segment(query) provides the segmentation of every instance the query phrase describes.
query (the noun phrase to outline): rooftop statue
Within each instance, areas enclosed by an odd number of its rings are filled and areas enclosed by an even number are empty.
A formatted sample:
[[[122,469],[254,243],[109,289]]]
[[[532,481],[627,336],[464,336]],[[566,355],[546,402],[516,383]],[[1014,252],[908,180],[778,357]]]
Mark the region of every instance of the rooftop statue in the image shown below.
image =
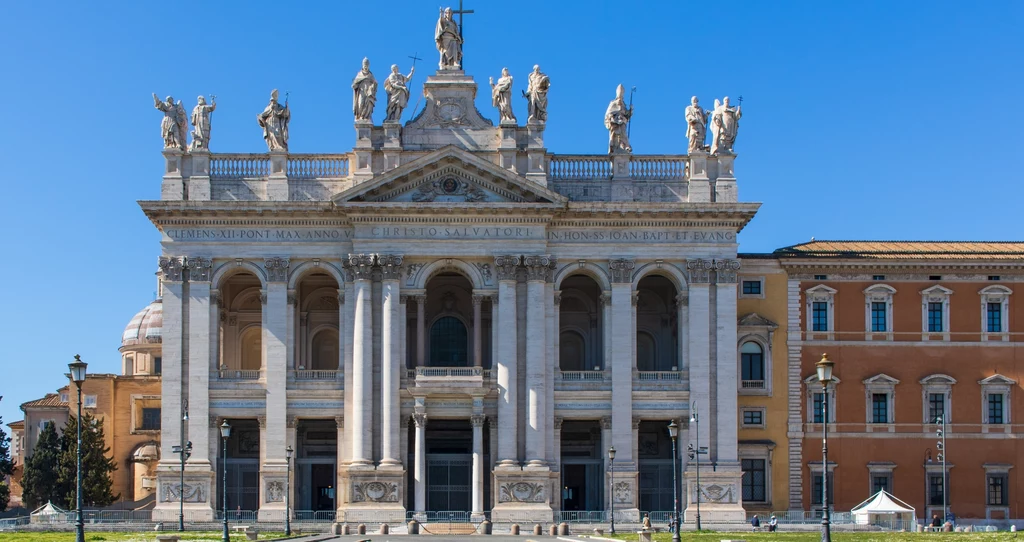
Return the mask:
[[[706,133],[709,111],[702,109],[696,96],[691,97],[691,105],[686,107],[685,112],[685,118],[687,122],[687,137],[689,141],[688,149],[690,153],[697,151],[704,151],[705,147]]]
[[[353,96],[353,111],[356,121],[368,121],[372,122],[372,115],[376,100],[377,83],[369,67],[370,65],[368,58],[364,58],[362,62],[362,68],[356,75],[352,82]]]
[[[288,124],[290,120],[290,112],[287,101],[287,95],[283,107],[278,101],[278,92],[275,88],[271,94],[270,102],[261,114],[259,114],[257,120],[262,129],[269,151],[288,151]]]
[[[460,70],[462,61],[462,47],[463,41],[459,27],[452,17],[452,11],[449,7],[441,11],[435,30],[435,44],[440,54],[439,69],[444,70]]]
[[[711,113],[711,127],[713,138],[711,146],[711,154],[727,153],[732,154],[738,130],[738,122],[741,117],[741,106],[729,107],[729,97],[725,97],[721,103],[716,99],[714,109]]]
[[[605,125],[609,132],[609,154],[624,152],[625,153],[631,153],[632,149],[628,139],[627,129],[629,121],[633,113],[633,107],[626,104],[624,98],[624,88],[621,84],[617,87],[616,96],[610,103],[606,111],[604,119]]]
[[[528,102],[528,110],[529,114],[528,123],[545,123],[547,116],[547,94],[550,87],[550,81],[547,75],[540,71],[539,65],[535,65],[528,79],[528,87],[524,95]]]
[[[167,96],[165,101],[161,102],[155,93],[153,93],[154,104],[155,108],[163,112],[164,116],[161,122],[161,133],[164,143],[164,148],[172,148],[184,151],[185,149],[187,128],[187,115],[181,101],[180,100],[175,103],[173,97]]]
[[[492,105],[498,108],[500,118],[500,122],[504,123],[508,122],[516,124],[517,120],[512,110],[511,99],[511,90],[513,83],[513,79],[507,68],[502,68],[502,75],[496,84],[492,76],[489,80],[492,91]]]
[[[401,74],[397,65],[392,65],[391,69],[391,73],[385,81],[384,85],[387,96],[387,114],[385,122],[400,122],[401,116],[404,109],[407,105],[410,92],[407,85],[413,76],[415,67],[413,65],[408,76]]]
[[[211,104],[207,104],[204,96],[198,96],[197,103],[192,112],[191,118],[191,122],[193,126],[192,139],[190,150],[209,150],[209,146],[211,127],[211,119],[212,113],[216,108],[215,96],[211,95]]]

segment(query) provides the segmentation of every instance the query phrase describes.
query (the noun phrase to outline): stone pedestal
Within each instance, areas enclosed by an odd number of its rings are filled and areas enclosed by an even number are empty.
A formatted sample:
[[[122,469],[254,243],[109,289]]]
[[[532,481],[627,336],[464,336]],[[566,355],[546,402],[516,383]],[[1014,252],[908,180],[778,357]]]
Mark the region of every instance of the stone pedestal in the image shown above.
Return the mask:
[[[496,523],[502,522],[533,523],[549,523],[553,520],[552,501],[555,496],[552,489],[557,485],[548,469],[532,469],[526,471],[517,467],[496,467],[494,471],[493,498],[494,505],[491,514],[491,520]]]
[[[389,171],[398,167],[401,165],[401,154],[402,150],[401,143],[401,124],[398,122],[383,122],[384,140],[383,146],[384,152],[384,171]]]
[[[266,186],[266,196],[268,201],[287,201],[289,198],[287,172],[287,151],[270,151],[270,171]]]
[[[373,127],[372,122],[356,120],[354,125],[356,132],[356,140],[353,153],[355,158],[350,165],[351,174],[356,183],[362,182],[373,177],[372,162],[372,156],[373,150],[372,137]]]
[[[518,126],[515,121],[502,121],[500,124],[500,140],[498,148],[499,154],[499,165],[503,168],[511,171],[516,172],[516,163],[517,143],[516,138]]]
[[[546,187],[547,185],[547,166],[545,157],[547,151],[544,145],[543,135],[546,124],[531,121],[526,127],[527,133],[527,161],[528,163],[526,177],[530,180]]]
[[[688,202],[711,202],[711,190],[710,181],[708,173],[708,155],[702,151],[692,151],[689,156]]]
[[[181,508],[182,486],[184,490],[184,510],[188,517],[188,521],[213,521],[214,495],[212,481],[214,474],[209,468],[197,469],[186,467],[183,487],[181,482],[181,473],[178,466],[165,465],[158,467],[156,500],[152,515],[153,521],[177,524]]]
[[[712,470],[712,465],[703,461],[700,466],[700,511],[702,523],[746,523],[746,513],[742,506],[742,472],[738,465],[716,465]],[[696,463],[690,463],[684,473],[687,491],[684,521],[688,523],[696,522],[697,504]]]
[[[405,522],[406,510],[403,504],[405,487],[405,471],[401,465],[389,466],[383,465],[375,469],[371,466],[350,466],[342,468],[340,488],[336,494],[338,505],[338,515],[337,520],[351,523],[392,521],[393,522]]]
[[[182,172],[182,159],[183,153],[181,150],[173,148],[166,148],[162,151],[165,158],[165,170],[161,187],[161,200],[184,200],[184,186]]]
[[[287,472],[288,468],[286,464],[265,464],[261,467],[260,500],[261,504],[258,513],[258,521],[266,521],[283,522],[285,517],[285,492],[287,485]]]
[[[628,466],[617,465],[614,471],[606,473],[606,484],[611,480],[610,489],[614,503],[614,513],[616,521],[623,522],[640,522],[640,512],[638,506],[638,472],[632,465]]]
[[[197,149],[190,152],[191,171],[188,181],[188,199],[198,201],[209,201],[211,198],[210,175],[210,151],[206,149]]]
[[[713,169],[715,177],[715,202],[733,203],[738,201],[738,194],[736,181],[733,164],[734,166],[735,155],[729,154],[720,154],[715,157],[717,163]]]
[[[478,88],[475,81],[460,70],[440,70],[427,78],[423,85],[426,108],[402,129],[401,138],[402,146],[407,150],[433,150],[453,145],[470,150],[494,149],[495,124],[481,115],[474,103]]]

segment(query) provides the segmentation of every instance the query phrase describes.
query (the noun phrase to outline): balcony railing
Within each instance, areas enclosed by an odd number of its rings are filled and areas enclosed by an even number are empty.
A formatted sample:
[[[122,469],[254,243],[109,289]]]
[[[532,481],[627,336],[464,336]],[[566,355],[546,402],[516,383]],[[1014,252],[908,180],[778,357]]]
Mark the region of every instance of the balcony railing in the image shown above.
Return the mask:
[[[742,389],[749,389],[758,390],[765,389],[767,383],[763,380],[742,380],[741,385]]]
[[[607,155],[551,155],[548,162],[548,176],[550,181],[584,180],[610,180],[614,172],[612,159]],[[629,159],[629,177],[633,180],[644,180],[681,181],[686,179],[689,157],[684,155],[631,155]]]
[[[248,370],[226,369],[220,369],[218,372],[218,378],[222,380],[260,380],[262,371],[260,370]]]
[[[268,154],[229,154],[219,153],[210,155],[209,171],[211,179],[264,179],[269,175],[270,167],[270,158]]]
[[[417,367],[411,376],[420,377],[478,377],[482,376],[483,372],[482,367]]]
[[[347,178],[349,174],[349,158],[347,154],[289,154],[287,165],[287,177],[291,180],[333,180]]]
[[[678,371],[634,371],[634,380],[641,381],[682,381],[682,373]]]
[[[556,375],[559,380],[570,382],[594,382],[603,381],[607,378],[607,374],[605,371],[595,370],[589,371],[559,371]]]
[[[650,155],[633,155],[630,159],[629,170],[630,178],[636,180],[685,180],[687,171],[688,156]]]
[[[292,371],[293,378],[296,380],[305,381],[331,381],[339,379],[342,375],[342,371],[332,370],[305,370],[301,369]]]

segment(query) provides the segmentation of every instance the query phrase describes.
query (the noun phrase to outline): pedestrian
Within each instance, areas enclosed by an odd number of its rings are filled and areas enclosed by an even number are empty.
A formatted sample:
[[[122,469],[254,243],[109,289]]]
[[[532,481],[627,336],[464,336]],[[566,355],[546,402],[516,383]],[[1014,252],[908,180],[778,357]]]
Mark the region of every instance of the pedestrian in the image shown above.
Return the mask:
[[[760,521],[757,515],[754,515],[752,519],[751,518],[752,531],[758,531],[760,527]]]
[[[778,521],[776,515],[772,514],[770,518],[769,527],[769,531],[771,532],[775,532],[777,531]]]

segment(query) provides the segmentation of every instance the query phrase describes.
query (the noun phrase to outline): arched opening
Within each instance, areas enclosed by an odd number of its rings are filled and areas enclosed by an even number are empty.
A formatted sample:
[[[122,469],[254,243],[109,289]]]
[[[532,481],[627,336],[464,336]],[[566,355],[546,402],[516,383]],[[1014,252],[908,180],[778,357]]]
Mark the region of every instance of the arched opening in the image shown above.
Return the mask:
[[[333,276],[318,269],[303,275],[296,288],[299,301],[294,317],[293,325],[295,330],[294,363],[293,369],[326,370],[337,371],[343,366],[340,360],[339,315],[339,285]]]
[[[253,325],[243,330],[239,338],[240,354],[240,361],[238,369],[243,370],[257,370],[261,369],[262,359],[262,328],[258,325]]]
[[[478,333],[474,333],[474,322],[473,287],[469,280],[461,274],[452,272],[442,272],[432,277],[427,283],[424,317],[426,350],[423,361],[425,365],[436,367],[466,367],[475,365],[474,336],[479,336],[481,344],[481,366],[488,367],[491,335],[490,311],[480,307],[481,327]],[[410,333],[412,342],[409,348],[416,349],[415,333]]]
[[[649,275],[642,278],[637,285],[636,316],[636,368],[642,371],[676,371],[681,364],[679,359],[678,314],[675,302],[678,291],[672,281],[660,275]]]
[[[764,359],[764,355],[762,347],[758,343],[751,341],[747,341],[741,347],[741,380],[745,382],[763,382],[765,376]]]
[[[466,327],[459,319],[453,316],[443,316],[435,321],[431,327],[430,336],[431,349],[430,366],[439,367],[463,367],[468,366],[468,335]]]
[[[339,337],[337,329],[322,329],[314,335],[311,347],[311,360],[309,368],[313,370],[337,370],[339,365]]]
[[[594,279],[589,276],[580,274],[564,278],[559,287],[561,300],[558,308],[559,328],[559,369],[564,371],[596,370],[604,366],[604,318],[601,300],[601,288]]]
[[[262,325],[263,305],[260,280],[250,272],[240,272],[229,277],[220,284],[219,289],[223,307],[220,317],[220,352],[219,367],[223,370],[260,370],[262,366]]]

